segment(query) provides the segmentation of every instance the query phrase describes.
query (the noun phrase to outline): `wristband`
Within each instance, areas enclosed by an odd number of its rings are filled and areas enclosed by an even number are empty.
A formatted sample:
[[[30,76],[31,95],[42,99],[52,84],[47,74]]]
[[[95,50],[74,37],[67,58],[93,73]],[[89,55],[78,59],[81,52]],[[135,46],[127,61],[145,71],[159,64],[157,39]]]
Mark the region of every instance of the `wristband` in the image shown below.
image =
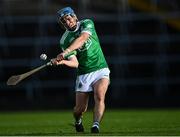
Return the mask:
[[[68,53],[70,52],[70,49],[68,48],[64,51]]]

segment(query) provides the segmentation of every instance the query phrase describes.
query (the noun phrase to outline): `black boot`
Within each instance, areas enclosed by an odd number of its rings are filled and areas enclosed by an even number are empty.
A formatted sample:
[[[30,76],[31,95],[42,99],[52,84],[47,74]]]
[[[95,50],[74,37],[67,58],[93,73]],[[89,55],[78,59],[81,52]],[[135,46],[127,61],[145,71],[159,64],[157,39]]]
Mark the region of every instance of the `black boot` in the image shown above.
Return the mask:
[[[99,133],[99,128],[96,126],[95,126],[91,128],[91,133]]]
[[[84,128],[82,122],[80,124],[76,123],[75,122],[75,127],[77,132],[84,132]]]

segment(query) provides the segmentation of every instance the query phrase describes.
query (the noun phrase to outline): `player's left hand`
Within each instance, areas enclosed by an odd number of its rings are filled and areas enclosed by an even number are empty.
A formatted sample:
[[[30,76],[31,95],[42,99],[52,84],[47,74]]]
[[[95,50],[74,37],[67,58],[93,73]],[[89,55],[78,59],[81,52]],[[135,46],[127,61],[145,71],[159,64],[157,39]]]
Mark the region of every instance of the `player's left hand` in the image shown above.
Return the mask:
[[[64,59],[65,53],[63,52],[59,54],[58,54],[56,59],[58,60],[56,61],[60,61]]]
[[[61,53],[57,55],[57,60],[60,61],[64,59],[65,59],[65,55],[69,53],[70,51],[68,48]]]

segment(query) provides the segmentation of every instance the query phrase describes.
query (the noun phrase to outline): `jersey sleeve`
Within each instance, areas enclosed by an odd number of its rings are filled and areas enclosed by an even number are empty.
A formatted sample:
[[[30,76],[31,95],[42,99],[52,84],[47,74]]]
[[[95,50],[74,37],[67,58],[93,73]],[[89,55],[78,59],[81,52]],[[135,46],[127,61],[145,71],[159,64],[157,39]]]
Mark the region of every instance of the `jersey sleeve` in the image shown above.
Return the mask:
[[[85,32],[91,35],[92,35],[94,28],[94,24],[92,20],[88,19],[84,20],[84,21],[82,25],[82,28],[81,33]]]

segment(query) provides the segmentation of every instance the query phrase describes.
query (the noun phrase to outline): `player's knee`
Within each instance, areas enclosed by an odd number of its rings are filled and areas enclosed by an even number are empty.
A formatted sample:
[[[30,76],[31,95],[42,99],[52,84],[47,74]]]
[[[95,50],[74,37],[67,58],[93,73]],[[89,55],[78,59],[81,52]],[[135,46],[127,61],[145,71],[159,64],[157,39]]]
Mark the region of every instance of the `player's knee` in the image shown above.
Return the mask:
[[[94,98],[95,102],[99,102],[103,103],[105,99],[106,90],[102,87],[100,87],[94,91]]]
[[[105,95],[95,93],[94,98],[96,103],[103,103],[105,99]]]

